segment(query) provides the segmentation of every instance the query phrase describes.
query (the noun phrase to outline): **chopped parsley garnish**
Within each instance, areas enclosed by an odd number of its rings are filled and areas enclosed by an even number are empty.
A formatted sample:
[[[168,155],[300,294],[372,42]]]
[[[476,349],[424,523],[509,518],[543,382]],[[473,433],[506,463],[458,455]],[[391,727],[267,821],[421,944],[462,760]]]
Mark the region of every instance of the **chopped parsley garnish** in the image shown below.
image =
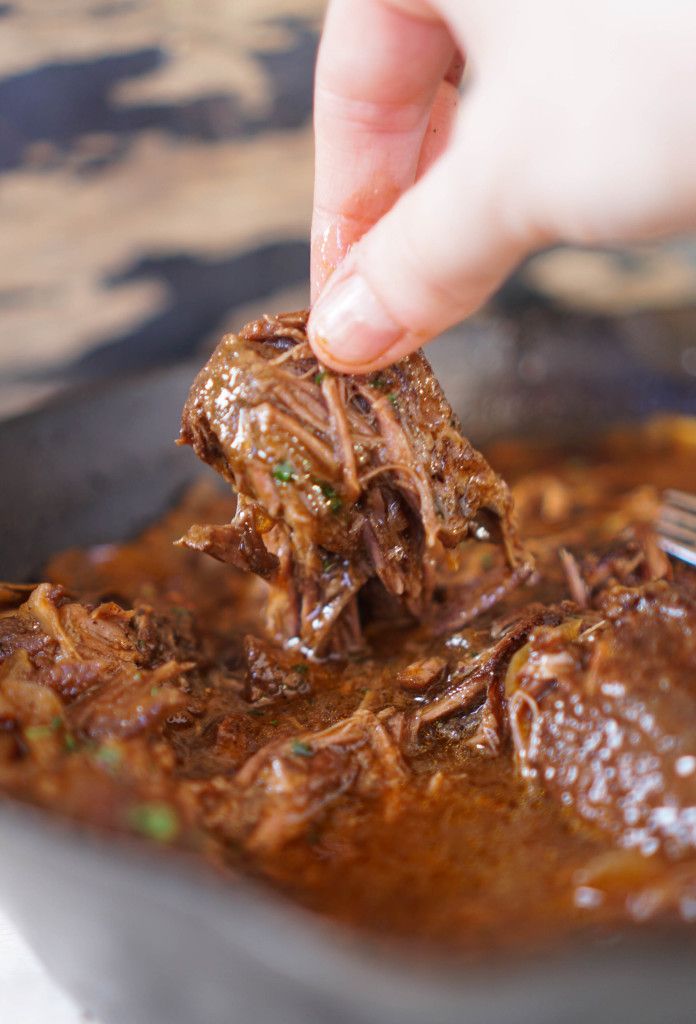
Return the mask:
[[[292,669],[299,674],[305,676],[308,672],[308,666],[303,663],[297,663],[292,666]]]
[[[150,696],[155,697],[160,694],[160,687],[155,685],[151,687],[150,692]]]
[[[24,735],[28,740],[33,741],[42,739],[52,735],[56,731],[52,725],[35,725],[33,726],[29,726],[24,729]]]
[[[399,408],[398,400],[398,396],[393,392],[387,396],[390,403],[395,410]]]
[[[280,482],[287,483],[294,479],[295,475],[295,468],[288,462],[281,462],[275,466],[272,472],[274,479]]]
[[[164,803],[150,802],[135,805],[130,808],[128,814],[128,822],[133,829],[145,836],[159,842],[170,842],[178,835],[180,828],[179,817],[172,807]]]
[[[315,384],[320,385],[327,376],[327,371],[323,370],[316,373],[314,380]]]
[[[39,725],[33,725],[27,726],[24,730],[24,734],[27,739],[31,741],[45,738],[53,734],[63,726],[63,718],[59,715],[55,715],[49,724]]]
[[[370,380],[370,386],[381,390],[385,388],[387,384],[387,382],[383,376],[377,375]]]
[[[70,734],[66,734],[64,738],[64,745],[65,749],[69,752],[74,752],[77,748],[77,742],[74,736]]]
[[[247,711],[247,713],[249,716],[257,718],[263,717],[265,713],[263,709],[259,708],[252,708]]]
[[[328,501],[330,510],[335,513],[339,511],[342,506],[342,500],[332,485],[324,481],[317,481],[317,482],[322,494]]]
[[[312,757],[314,753],[312,747],[303,741],[296,740],[291,743],[291,751],[293,755],[303,757]]]
[[[481,557],[480,564],[481,570],[490,570],[494,564],[494,560],[493,556],[490,552],[485,552]]]
[[[114,747],[106,746],[100,746],[94,754],[95,760],[106,768],[115,768],[121,763],[122,757],[121,751]]]

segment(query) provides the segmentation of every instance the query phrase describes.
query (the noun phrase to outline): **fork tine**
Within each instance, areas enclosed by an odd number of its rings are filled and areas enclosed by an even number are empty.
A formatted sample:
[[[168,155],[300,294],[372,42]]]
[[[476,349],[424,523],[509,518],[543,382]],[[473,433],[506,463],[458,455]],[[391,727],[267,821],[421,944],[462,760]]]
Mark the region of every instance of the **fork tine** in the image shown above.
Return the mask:
[[[660,512],[658,522],[658,528],[663,529],[667,532],[676,531],[681,531],[687,535],[683,539],[693,539],[696,543],[696,513],[687,513],[664,505]]]
[[[682,561],[691,566],[696,567],[696,549],[664,535],[658,536],[658,543],[661,549],[666,553]]]
[[[667,553],[691,565],[696,567],[696,496],[677,490],[667,490],[664,495],[664,503],[661,508],[656,526],[659,546]]]
[[[658,532],[663,536],[678,542],[681,542],[688,546],[692,546],[696,547],[696,532],[679,526],[658,522],[657,527]]]
[[[690,511],[696,512],[696,496],[676,489],[669,489],[664,492],[664,500],[667,505],[674,506]]]

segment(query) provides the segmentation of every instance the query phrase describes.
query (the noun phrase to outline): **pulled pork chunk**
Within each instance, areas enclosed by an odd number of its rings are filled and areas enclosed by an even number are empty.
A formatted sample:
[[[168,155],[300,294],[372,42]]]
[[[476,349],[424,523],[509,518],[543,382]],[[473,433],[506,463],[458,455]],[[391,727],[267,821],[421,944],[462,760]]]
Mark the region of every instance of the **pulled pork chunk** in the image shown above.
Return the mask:
[[[457,421],[422,353],[415,353],[394,366],[368,376],[341,376],[321,368],[306,339],[306,312],[264,318],[247,326],[239,335],[226,335],[193,385],[183,413],[181,439],[231,484],[239,496],[234,522],[220,527],[194,526],[181,542],[262,576],[270,582],[269,625],[273,639],[299,642],[309,654],[343,653],[361,645],[361,635],[356,596],[373,577],[418,620],[434,619],[434,598],[450,588],[457,594],[455,616],[450,607],[446,618],[452,628],[499,597],[530,570],[513,526],[511,498],[506,485],[462,435]],[[486,545],[493,573],[485,588],[462,589],[481,569],[480,555],[473,563],[460,547],[467,538]]]
[[[684,588],[661,581],[628,588],[617,586],[597,597],[595,611],[570,615],[559,625],[538,626],[511,661],[505,681],[514,746],[520,768],[572,814],[614,839],[620,846],[649,856],[658,852],[671,859],[696,851],[696,597]]]

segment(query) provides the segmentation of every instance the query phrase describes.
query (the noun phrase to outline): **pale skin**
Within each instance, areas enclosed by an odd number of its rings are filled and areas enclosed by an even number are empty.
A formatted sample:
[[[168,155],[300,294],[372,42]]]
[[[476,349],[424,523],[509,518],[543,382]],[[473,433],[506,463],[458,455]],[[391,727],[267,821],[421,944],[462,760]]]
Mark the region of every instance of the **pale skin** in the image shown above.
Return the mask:
[[[392,363],[478,309],[525,256],[546,245],[565,242],[598,245],[643,241],[696,228],[696,5],[690,0],[403,0],[330,0],[317,66],[315,102],[316,164],[312,246],[312,309],[308,334],[318,358],[338,371],[367,372]],[[464,59],[469,75],[463,97],[457,87]]]

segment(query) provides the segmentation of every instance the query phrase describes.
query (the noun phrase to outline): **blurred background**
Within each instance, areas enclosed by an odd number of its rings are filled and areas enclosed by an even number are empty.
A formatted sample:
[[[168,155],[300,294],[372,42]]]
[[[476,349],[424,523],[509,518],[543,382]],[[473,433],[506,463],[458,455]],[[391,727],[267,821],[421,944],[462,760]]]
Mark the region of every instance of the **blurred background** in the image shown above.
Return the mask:
[[[32,407],[61,388],[185,359],[208,350],[220,334],[261,311],[305,305],[312,174],[311,100],[314,59],[324,0],[0,0],[0,417]],[[568,332],[600,338],[602,348],[614,346],[617,373],[624,358],[638,356],[654,375],[656,389],[676,387],[683,407],[696,392],[696,241],[684,237],[658,246],[611,252],[556,250],[541,254],[522,267],[488,309],[466,327],[478,338],[481,359],[491,335],[506,339],[502,351],[523,378],[544,379],[544,345],[562,344]]]

